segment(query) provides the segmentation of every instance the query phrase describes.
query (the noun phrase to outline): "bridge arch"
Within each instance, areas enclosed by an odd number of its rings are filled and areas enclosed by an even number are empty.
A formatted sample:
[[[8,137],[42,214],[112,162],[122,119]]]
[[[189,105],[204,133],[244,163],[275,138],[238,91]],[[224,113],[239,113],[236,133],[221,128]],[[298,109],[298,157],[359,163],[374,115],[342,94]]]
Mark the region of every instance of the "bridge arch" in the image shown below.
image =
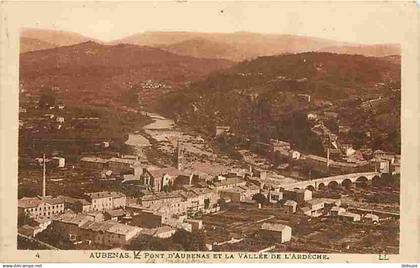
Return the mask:
[[[339,185],[340,184],[336,181],[330,181],[328,184],[328,188],[333,189],[337,188]]]
[[[373,176],[372,181],[372,185],[375,186],[379,186],[384,185],[386,184],[386,180],[382,177],[378,175],[374,175],[376,176]]]
[[[344,179],[341,183],[342,186],[348,189],[349,187],[350,189],[353,183],[350,179],[346,178],[348,179]]]
[[[316,190],[314,186],[313,185],[310,185],[306,186],[306,189],[312,191],[312,192]]]
[[[368,178],[364,176],[361,176],[359,177],[355,180],[356,186],[362,187],[366,187],[368,183],[369,179]]]
[[[320,183],[318,186],[318,189],[321,190],[325,189],[325,187],[326,187],[324,183]]]

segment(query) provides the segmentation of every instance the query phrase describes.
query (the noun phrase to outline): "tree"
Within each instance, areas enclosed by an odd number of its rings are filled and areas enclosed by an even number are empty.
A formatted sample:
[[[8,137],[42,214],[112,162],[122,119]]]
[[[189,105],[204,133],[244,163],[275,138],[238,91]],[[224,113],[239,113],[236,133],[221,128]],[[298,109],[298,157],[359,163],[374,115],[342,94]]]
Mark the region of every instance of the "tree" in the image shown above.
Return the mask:
[[[18,226],[22,226],[28,224],[30,224],[32,221],[28,214],[26,213],[24,214],[18,214]]]
[[[38,106],[39,104],[39,108],[44,109],[49,109],[49,107],[55,106],[56,98],[56,96],[54,92],[50,89],[43,89],[40,96]]]
[[[138,237],[133,239],[130,244],[127,248],[130,250],[146,250],[159,251],[163,251],[182,250],[179,245],[174,244],[171,239],[164,239],[148,236],[140,236]]]
[[[182,229],[178,229],[175,233],[172,238],[172,241],[177,244],[180,244],[185,251],[203,251],[207,250],[206,245],[206,239],[205,235],[203,231],[193,232],[189,232]]]
[[[257,203],[262,204],[266,204],[268,201],[266,197],[261,193],[256,193],[258,194],[254,194],[252,197],[252,200],[255,200]]]

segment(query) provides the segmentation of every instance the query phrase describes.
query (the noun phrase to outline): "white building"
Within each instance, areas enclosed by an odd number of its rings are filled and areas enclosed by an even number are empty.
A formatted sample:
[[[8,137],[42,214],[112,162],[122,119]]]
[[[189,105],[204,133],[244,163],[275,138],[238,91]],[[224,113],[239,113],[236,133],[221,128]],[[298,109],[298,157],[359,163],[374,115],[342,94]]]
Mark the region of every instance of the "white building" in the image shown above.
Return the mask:
[[[289,226],[281,224],[268,223],[264,223],[261,227],[260,229],[260,233],[263,237],[267,237],[269,239],[275,239],[282,243],[283,243],[287,242],[291,240],[292,232],[292,228]]]

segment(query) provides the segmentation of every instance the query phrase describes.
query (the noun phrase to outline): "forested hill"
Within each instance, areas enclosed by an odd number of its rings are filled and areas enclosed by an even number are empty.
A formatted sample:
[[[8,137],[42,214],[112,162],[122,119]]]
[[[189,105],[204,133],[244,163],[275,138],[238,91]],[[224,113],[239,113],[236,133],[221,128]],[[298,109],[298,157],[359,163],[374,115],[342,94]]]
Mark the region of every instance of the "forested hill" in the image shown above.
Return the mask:
[[[106,104],[119,101],[121,95],[126,93],[129,89],[146,81],[151,80],[157,83],[164,83],[176,88],[183,85],[189,81],[205,78],[211,72],[230,67],[233,63],[226,60],[210,59],[199,59],[191,57],[177,55],[155,48],[132,45],[105,45],[90,41],[74,45],[22,53],[20,59],[20,80],[29,91],[36,91],[42,88],[54,88],[60,92],[60,96],[70,102],[83,103],[102,103]],[[154,94],[159,95],[161,91],[157,90]]]
[[[389,131],[383,127],[399,129],[400,111],[400,92],[395,90],[400,88],[400,65],[381,58],[313,52],[307,53],[261,57],[251,61],[245,61],[229,69],[211,76],[207,79],[193,84],[188,89],[165,96],[156,107],[161,112],[176,119],[180,122],[212,135],[216,125],[229,125],[237,135],[262,141],[272,138],[278,138],[292,141],[300,149],[319,154],[320,147],[315,144],[319,142],[306,127],[306,114],[311,111],[331,111],[340,114],[337,124],[346,124],[360,131],[370,130],[380,132]],[[363,102],[381,97],[385,108],[376,113],[368,113],[360,108]],[[311,100],[308,102],[303,94],[310,95]],[[364,121],[359,122],[352,120],[353,117]],[[387,123],[383,124],[386,117]]]

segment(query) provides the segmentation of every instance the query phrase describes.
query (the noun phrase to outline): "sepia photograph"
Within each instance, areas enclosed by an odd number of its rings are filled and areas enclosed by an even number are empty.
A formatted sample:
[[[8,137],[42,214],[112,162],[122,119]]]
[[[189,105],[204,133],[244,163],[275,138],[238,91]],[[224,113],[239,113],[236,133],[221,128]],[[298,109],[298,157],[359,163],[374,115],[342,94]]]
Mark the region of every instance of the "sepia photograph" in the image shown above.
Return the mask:
[[[16,213],[15,239],[17,251],[53,251],[131,252],[179,252],[183,258],[205,260],[208,253],[243,252],[238,261],[253,259],[254,254],[281,254],[283,259],[318,261],[329,260],[329,254],[373,254],[386,261],[388,255],[399,255],[401,250],[401,185],[416,178],[400,172],[402,161],[402,91],[415,89],[402,88],[402,56],[405,52],[394,19],[405,14],[393,15],[393,5],[365,3],[363,7],[352,12],[345,8],[349,4],[301,3],[299,8],[288,9],[288,2],[209,2],[129,2],[88,4],[87,3],[33,3],[18,27],[16,52],[18,57],[17,176],[16,201],[11,202]],[[323,11],[317,18],[306,15]],[[360,20],[351,20],[357,10]]]

